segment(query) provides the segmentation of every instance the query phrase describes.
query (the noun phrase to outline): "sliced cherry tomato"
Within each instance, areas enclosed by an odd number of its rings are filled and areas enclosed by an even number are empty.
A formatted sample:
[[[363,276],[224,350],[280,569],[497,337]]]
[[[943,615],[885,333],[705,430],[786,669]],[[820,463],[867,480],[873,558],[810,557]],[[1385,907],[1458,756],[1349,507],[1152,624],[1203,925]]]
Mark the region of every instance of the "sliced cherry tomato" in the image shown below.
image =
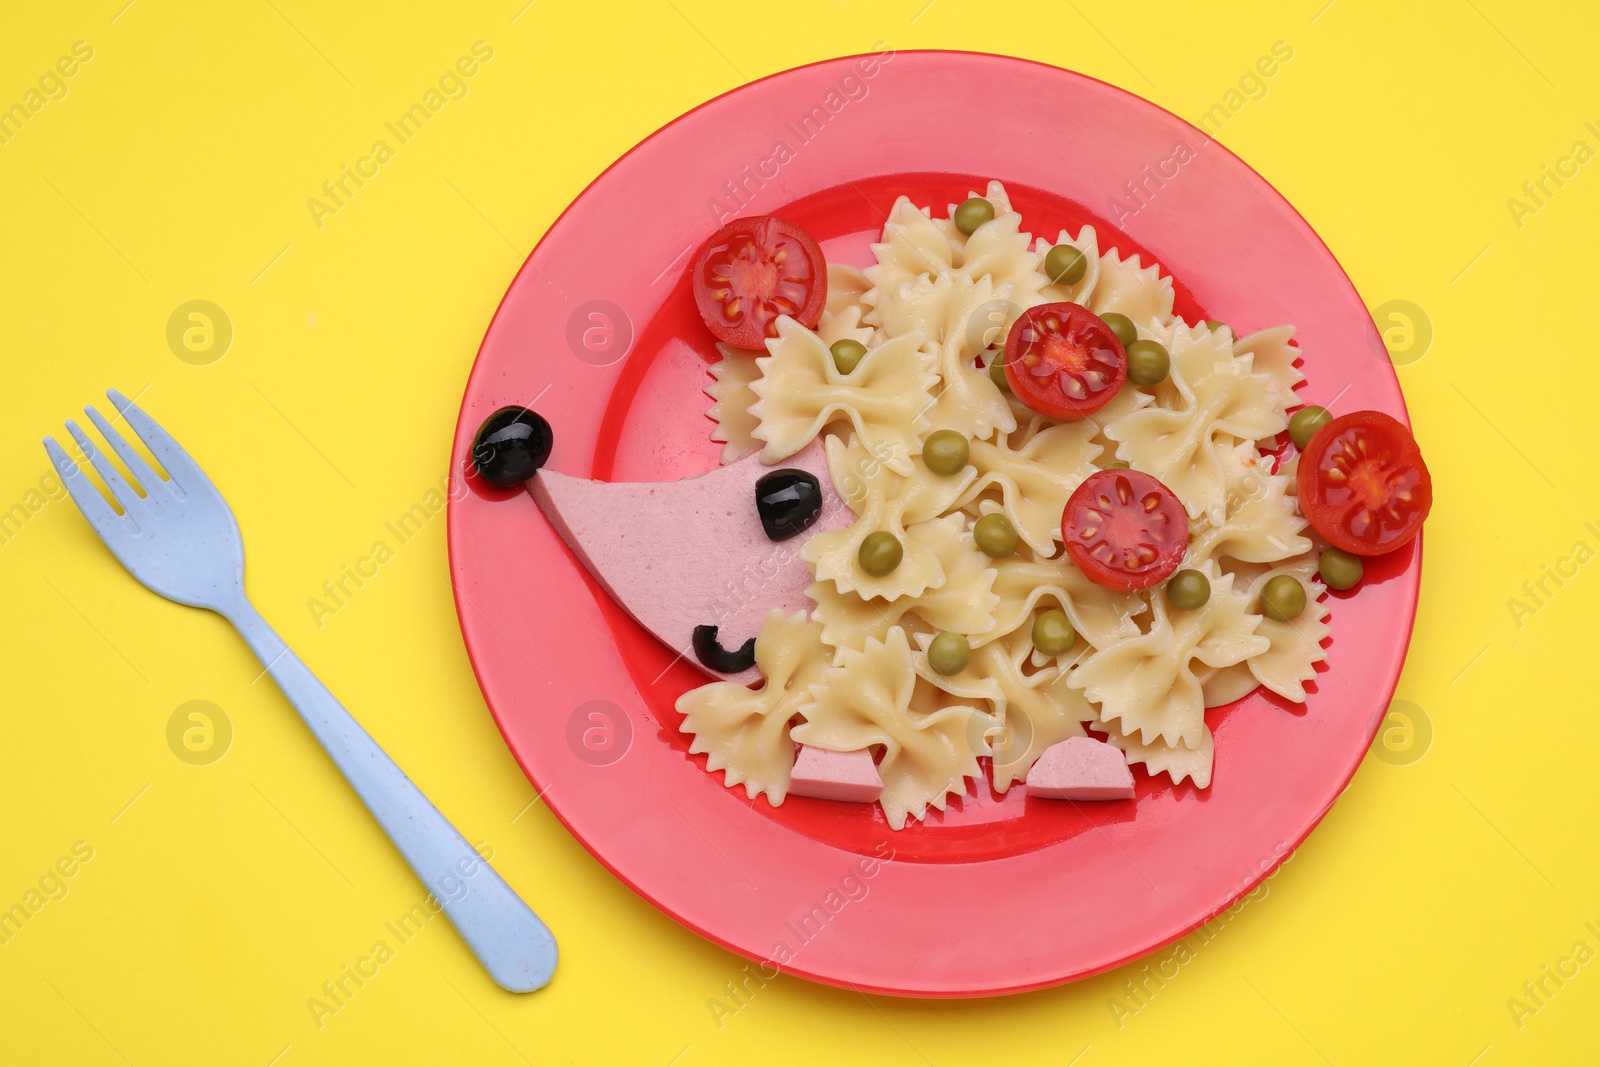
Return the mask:
[[[1079,569],[1097,584],[1122,591],[1151,587],[1167,578],[1177,569],[1187,551],[1189,528],[1187,513],[1176,495],[1156,478],[1133,469],[1107,469],[1091,475],[1071,495],[1064,511],[1062,529],[1066,550]]]
[[[1113,399],[1127,377],[1127,356],[1123,345],[1111,328],[1089,309],[1072,302],[1042,304],[1026,310],[1012,325],[1005,343],[1005,371],[1014,394],[1033,410],[1060,419],[1076,419],[1095,412]]]
[[[1381,555],[1407,543],[1419,532],[1432,504],[1431,479],[1411,432],[1401,423],[1380,411],[1362,410],[1339,416],[1316,431],[1303,451],[1298,468],[1298,498],[1307,518],[1318,533],[1337,548],[1362,556]]]
[[[826,262],[816,241],[800,226],[772,215],[736,219],[715,232],[701,248],[693,268],[693,290],[698,311],[710,331],[722,342],[748,349],[761,349],[766,338],[776,336],[776,319],[787,314],[808,328],[817,326],[827,295]]]

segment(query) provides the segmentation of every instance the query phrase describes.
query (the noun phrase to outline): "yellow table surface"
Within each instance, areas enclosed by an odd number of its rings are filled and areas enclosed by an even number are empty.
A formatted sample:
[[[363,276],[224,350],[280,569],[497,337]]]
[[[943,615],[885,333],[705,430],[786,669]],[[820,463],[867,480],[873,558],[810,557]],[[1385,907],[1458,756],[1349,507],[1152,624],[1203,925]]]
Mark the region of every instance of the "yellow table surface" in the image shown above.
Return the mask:
[[[1593,314],[1600,190],[1600,83],[1592,53],[1600,16],[1577,5],[1311,0],[1289,4],[959,3],[732,5],[666,0],[606,8],[562,0],[322,5],[302,0],[13,3],[0,22],[0,105],[21,104],[24,119],[1,120],[0,626],[0,907],[24,914],[0,928],[0,1061],[10,1064],[697,1063],[1594,1063],[1600,992],[1600,870],[1595,845],[1599,582]],[[1181,965],[1168,953],[1062,989],[965,1004],[866,997],[785,977],[733,1001],[743,961],[677,926],[615,880],[539,804],[485,710],[454,620],[441,515],[334,614],[316,618],[306,604],[443,478],[459,398],[480,337],[513,272],[558,213],[605,165],[674,116],[751,78],[877,44],[1006,52],[1082,71],[1132,90],[1195,122],[1221,104],[1220,138],[1282,191],[1320,232],[1390,332],[1405,393],[1436,482],[1419,618],[1397,697],[1410,702],[1327,819],[1254,901],[1195,936]],[[251,596],[326,683],[548,921],[565,950],[554,985],[529,997],[496,989],[443,921],[400,941],[386,926],[420,902],[423,891],[225,622],[153,597],[121,571],[53,481],[39,442],[111,385],[139,396],[222,485],[246,535]],[[337,212],[315,220],[306,203],[478,41],[493,52],[440,115]],[[221,308],[200,331],[169,345],[169,319],[195,299]],[[394,953],[362,986],[343,977],[382,940]],[[1280,41],[1294,53],[1269,80],[1251,71]]]

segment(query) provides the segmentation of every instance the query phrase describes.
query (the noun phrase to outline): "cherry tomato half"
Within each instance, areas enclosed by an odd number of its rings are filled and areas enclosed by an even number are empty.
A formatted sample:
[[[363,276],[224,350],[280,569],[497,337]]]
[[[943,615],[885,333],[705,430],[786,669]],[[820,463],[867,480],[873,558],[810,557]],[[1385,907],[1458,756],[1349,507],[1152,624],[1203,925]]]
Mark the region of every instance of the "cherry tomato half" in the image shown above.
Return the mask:
[[[722,342],[748,349],[761,349],[766,338],[776,336],[776,318],[787,314],[808,328],[817,326],[827,295],[827,265],[817,242],[800,226],[772,215],[736,219],[715,232],[700,249],[692,271],[694,296],[699,314],[712,333]]]
[[[1188,546],[1189,524],[1184,506],[1170,489],[1149,474],[1130,469],[1107,469],[1091,475],[1071,495],[1064,511],[1062,530],[1067,553],[1082,572],[1099,585],[1122,591],[1151,587],[1169,577],[1180,565]]]
[[[1076,419],[1095,412],[1113,399],[1127,377],[1127,357],[1123,344],[1105,322],[1085,307],[1070,301],[1038,305],[1025,311],[1012,325],[1005,343],[1005,371],[1014,394],[1033,410],[1060,419]]]
[[[1298,498],[1308,520],[1320,535],[1336,547],[1363,556],[1383,554],[1408,543],[1419,531],[1432,504],[1431,479],[1413,436],[1403,424],[1382,412],[1363,410],[1339,416],[1316,431],[1303,451],[1298,467]]]

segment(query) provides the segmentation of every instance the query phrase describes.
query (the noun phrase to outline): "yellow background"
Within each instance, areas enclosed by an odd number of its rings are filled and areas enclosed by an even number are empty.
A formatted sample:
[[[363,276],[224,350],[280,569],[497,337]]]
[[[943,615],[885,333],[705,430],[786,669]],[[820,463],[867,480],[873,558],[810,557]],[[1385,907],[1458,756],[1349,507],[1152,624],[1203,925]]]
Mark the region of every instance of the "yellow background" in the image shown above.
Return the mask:
[[[10,6],[0,18],[0,104],[18,100],[80,39],[95,54],[1,151],[0,511],[22,504],[28,520],[0,543],[5,612],[0,650],[0,909],[20,901],[81,840],[94,855],[0,952],[0,1060],[9,1063],[811,1063],[1593,1063],[1600,964],[1588,964],[1518,1025],[1506,1003],[1583,940],[1600,951],[1600,869],[1594,847],[1600,563],[1586,563],[1518,627],[1507,602],[1582,539],[1599,549],[1593,328],[1600,164],[1589,164],[1518,226],[1505,202],[1600,124],[1595,13],[1499,0],[1262,4],[934,3],[735,5],[652,0],[613,9],[561,0],[364,5],[284,0],[103,0]],[[1197,121],[1279,40],[1295,53],[1220,136],[1299,207],[1346,267],[1369,307],[1410,300],[1432,326],[1433,343],[1399,372],[1437,488],[1415,642],[1398,692],[1432,725],[1431,746],[1364,762],[1348,793],[1291,862],[1121,1026],[1110,1004],[1141,964],[1060,989],[984,1002],[918,1004],[779,979],[718,1027],[708,1006],[743,962],[680,928],[612,879],[539,805],[484,709],[453,618],[441,516],[319,629],[303,605],[443,477],[457,405],[478,341],[513,272],[555,216],[604,166],[670,118],[745,80],[878,43],[1006,52],[1088,72]],[[165,603],[137,586],[100,546],[71,504],[28,497],[49,469],[38,441],[110,386],[138,394],[223,486],[248,540],[250,593],[286,638],[558,933],[564,962],[549,990],[520,998],[494,988],[444,923],[432,923],[319,1029],[305,1003],[420,899],[422,891],[237,638],[219,618]],[[479,39],[495,55],[436,119],[320,230],[304,204]],[[198,298],[224,308],[235,334],[223,359],[200,367],[176,359],[165,336],[173,309]],[[168,717],[191,699],[221,706],[234,734],[219,762],[190,766],[167,745]]]

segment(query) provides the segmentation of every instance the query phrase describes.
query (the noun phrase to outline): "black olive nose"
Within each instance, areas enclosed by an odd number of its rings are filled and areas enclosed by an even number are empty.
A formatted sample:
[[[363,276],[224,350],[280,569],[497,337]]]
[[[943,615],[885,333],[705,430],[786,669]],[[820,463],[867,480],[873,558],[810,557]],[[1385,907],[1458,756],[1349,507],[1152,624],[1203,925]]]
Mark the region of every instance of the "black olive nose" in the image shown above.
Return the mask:
[[[731,651],[723,648],[718,640],[718,627],[713,625],[698,625],[693,632],[692,643],[696,656],[703,665],[712,670],[728,674],[737,674],[754,666],[756,638],[752,637],[736,650]]]
[[[495,411],[482,424],[475,437],[472,448],[472,461],[479,475],[490,484],[501,487],[510,487],[528,481],[547,460],[552,450],[553,434],[549,423],[537,413],[524,407],[508,406]]]
[[[787,468],[769,472],[755,483],[756,505],[761,522],[768,537],[774,541],[781,541],[801,533],[817,520],[822,506],[822,496],[818,479],[807,471]]]

